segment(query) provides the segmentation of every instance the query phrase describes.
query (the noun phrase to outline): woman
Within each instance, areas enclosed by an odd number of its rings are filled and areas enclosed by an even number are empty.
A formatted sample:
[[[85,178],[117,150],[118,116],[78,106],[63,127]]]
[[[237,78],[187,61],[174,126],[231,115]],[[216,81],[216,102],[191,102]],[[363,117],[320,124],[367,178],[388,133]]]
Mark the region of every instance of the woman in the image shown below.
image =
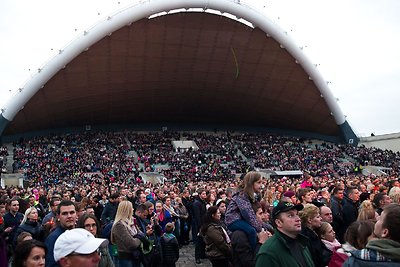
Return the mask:
[[[331,251],[333,251],[341,247],[341,245],[337,240],[335,237],[335,232],[330,224],[326,222],[322,222],[320,227],[316,229],[316,231],[318,235],[327,248]]]
[[[29,207],[25,212],[24,218],[23,219],[21,223],[18,227],[16,231],[15,237],[14,244],[16,244],[16,237],[23,232],[27,232],[31,234],[33,239],[40,240],[38,241],[43,241],[44,239],[44,231],[40,224],[38,222],[38,212],[36,208],[34,207]]]
[[[344,239],[345,243],[341,247],[334,251],[330,262],[328,267],[341,267],[346,260],[351,254],[352,251],[364,249],[369,240],[373,238],[374,224],[371,220],[366,220],[362,221],[356,221],[351,224],[347,229],[344,235]]]
[[[125,200],[119,203],[118,207],[114,221],[111,231],[111,242],[116,245],[117,249],[120,266],[129,267],[135,267],[140,266],[139,247],[141,244],[141,240],[136,236],[139,232],[135,226],[134,228],[133,215],[133,210],[132,203],[129,201]]]
[[[181,198],[176,196],[175,200],[177,205],[175,207],[175,212],[178,214],[180,222],[179,225],[180,226],[179,233],[180,233],[178,239],[180,245],[186,245],[190,242],[186,242],[184,238],[185,237],[189,235],[188,219],[189,215],[188,211],[185,206],[184,206]]]
[[[230,240],[226,232],[222,226],[220,220],[221,214],[217,206],[211,206],[207,211],[204,221],[203,225],[201,227],[200,232],[203,238],[206,245],[206,254],[211,262],[213,267],[227,267],[231,266],[230,259],[232,255]]]
[[[33,239],[24,241],[17,245],[14,254],[14,260],[11,267],[45,267],[45,259],[47,250],[45,244],[37,240]]]
[[[156,217],[156,222],[158,223],[162,230],[162,233],[164,233],[166,224],[170,222],[173,222],[173,219],[169,211],[165,209],[162,201],[157,201],[155,205]]]
[[[94,215],[88,213],[84,213],[79,219],[78,222],[77,227],[85,229],[91,233],[96,237],[98,237],[100,232],[100,224],[98,220]],[[99,263],[99,267],[114,267],[114,264],[109,253],[108,246],[104,247],[100,246],[99,249],[101,253],[101,258]]]
[[[327,266],[329,262],[332,255],[332,252],[326,248],[326,247],[316,232],[316,231],[321,225],[321,219],[320,212],[319,208],[312,204],[305,204],[303,210],[299,211],[299,217],[301,218],[302,226],[302,234],[308,237],[309,241],[307,245],[313,259],[315,267],[323,267]]]
[[[379,215],[378,214],[375,210],[373,205],[371,201],[369,200],[364,200],[361,204],[359,208],[359,212],[358,214],[357,221],[370,220],[374,222],[376,222]]]

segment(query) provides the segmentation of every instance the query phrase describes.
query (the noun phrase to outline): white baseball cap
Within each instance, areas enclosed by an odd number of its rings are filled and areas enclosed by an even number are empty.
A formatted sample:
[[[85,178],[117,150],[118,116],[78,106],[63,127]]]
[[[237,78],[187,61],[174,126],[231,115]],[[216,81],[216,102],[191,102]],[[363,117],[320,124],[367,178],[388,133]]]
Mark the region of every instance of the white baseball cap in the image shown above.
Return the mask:
[[[108,239],[97,238],[93,236],[90,232],[82,228],[76,228],[71,230],[67,230],[59,236],[55,243],[54,250],[54,258],[57,263],[61,258],[65,257],[74,252],[80,254],[90,254],[97,250],[101,246],[103,247],[108,245]]]

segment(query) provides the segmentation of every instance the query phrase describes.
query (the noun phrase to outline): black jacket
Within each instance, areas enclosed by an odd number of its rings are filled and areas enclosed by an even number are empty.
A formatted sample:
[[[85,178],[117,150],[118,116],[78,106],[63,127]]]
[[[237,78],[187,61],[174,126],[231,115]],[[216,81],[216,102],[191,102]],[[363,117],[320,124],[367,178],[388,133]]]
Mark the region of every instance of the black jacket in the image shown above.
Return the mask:
[[[332,256],[332,252],[328,249],[326,247],[319,237],[314,231],[307,227],[304,227],[301,233],[308,238],[308,242],[307,246],[311,254],[315,267],[323,267],[328,266],[329,263]]]
[[[160,239],[161,246],[162,252],[162,264],[168,266],[174,264],[179,258],[179,245],[177,240],[175,236],[171,234],[164,234]]]

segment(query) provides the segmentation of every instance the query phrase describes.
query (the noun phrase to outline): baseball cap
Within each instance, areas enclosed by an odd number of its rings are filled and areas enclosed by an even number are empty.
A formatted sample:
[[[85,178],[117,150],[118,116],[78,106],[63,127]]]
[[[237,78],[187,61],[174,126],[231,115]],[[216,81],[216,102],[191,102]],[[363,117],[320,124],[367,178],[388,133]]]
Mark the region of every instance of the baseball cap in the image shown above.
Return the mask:
[[[71,230],[67,230],[59,236],[55,243],[54,250],[54,258],[57,263],[61,258],[65,257],[74,252],[80,254],[90,254],[97,250],[101,246],[103,247],[108,245],[108,239],[97,238],[93,236],[90,232],[82,228],[76,228]]]
[[[292,202],[290,202],[281,201],[273,208],[272,213],[272,217],[273,219],[277,217],[281,212],[286,212],[290,210],[295,209],[299,211],[303,209],[303,205],[301,204],[294,205]]]

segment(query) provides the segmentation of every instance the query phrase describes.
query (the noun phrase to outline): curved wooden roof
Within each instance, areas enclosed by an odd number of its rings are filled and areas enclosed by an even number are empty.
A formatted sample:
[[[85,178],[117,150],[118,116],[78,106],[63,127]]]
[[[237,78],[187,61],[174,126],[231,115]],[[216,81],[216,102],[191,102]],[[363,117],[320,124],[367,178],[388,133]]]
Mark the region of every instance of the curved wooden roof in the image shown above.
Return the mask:
[[[120,29],[105,37],[75,58],[47,82],[26,104],[5,129],[5,135],[55,128],[88,125],[130,123],[161,123],[222,124],[226,125],[253,126],[297,130],[332,136],[340,136],[340,129],[319,90],[302,67],[279,43],[258,28],[252,28],[232,19],[208,13],[196,13],[184,12],[147,19],[143,19]]]

